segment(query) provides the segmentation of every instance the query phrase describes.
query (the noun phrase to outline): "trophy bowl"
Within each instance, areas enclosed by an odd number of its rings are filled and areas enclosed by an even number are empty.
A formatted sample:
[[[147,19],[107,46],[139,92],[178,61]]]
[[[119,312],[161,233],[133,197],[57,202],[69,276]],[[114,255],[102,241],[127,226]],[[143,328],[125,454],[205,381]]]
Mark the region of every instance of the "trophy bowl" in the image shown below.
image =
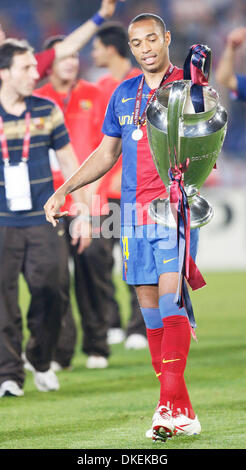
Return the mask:
[[[169,194],[171,185],[169,170],[178,167],[188,161],[187,169],[182,175],[183,182],[190,209],[190,225],[191,229],[203,226],[209,222],[213,216],[213,210],[209,202],[199,195],[199,191],[214,167],[224,141],[227,127],[227,114],[225,109],[220,105],[218,93],[210,86],[203,86],[204,112],[195,112],[190,93],[193,82],[189,80],[182,80],[171,82],[159,89],[156,95],[156,99],[148,106],[146,118],[148,140],[153,160],[159,175]],[[176,224],[168,198],[164,199],[157,198],[150,204],[149,213],[152,219],[157,223],[173,228]]]

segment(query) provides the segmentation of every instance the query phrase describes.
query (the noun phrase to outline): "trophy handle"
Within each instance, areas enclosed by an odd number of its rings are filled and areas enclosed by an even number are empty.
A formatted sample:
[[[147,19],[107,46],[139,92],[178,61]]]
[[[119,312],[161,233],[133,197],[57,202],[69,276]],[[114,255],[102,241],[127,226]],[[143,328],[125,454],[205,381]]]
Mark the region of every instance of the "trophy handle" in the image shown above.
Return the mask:
[[[173,167],[180,164],[180,138],[179,134],[180,120],[181,116],[182,118],[184,106],[189,87],[187,83],[180,81],[176,81],[178,82],[174,82],[170,92],[168,101],[167,122],[167,137],[169,154],[170,166]]]

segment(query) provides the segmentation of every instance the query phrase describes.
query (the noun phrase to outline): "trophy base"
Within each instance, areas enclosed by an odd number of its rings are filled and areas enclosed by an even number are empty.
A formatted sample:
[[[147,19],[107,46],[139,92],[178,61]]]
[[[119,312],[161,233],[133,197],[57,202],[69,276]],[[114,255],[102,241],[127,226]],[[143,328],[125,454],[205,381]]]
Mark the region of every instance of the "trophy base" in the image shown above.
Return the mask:
[[[201,227],[209,223],[213,216],[213,210],[209,203],[205,199],[199,195],[194,195],[196,196],[192,196],[190,203],[190,228],[193,229]],[[176,223],[173,215],[171,209],[169,199],[162,199],[158,198],[151,202],[149,209],[149,214],[153,221],[159,224],[172,228],[176,228]]]

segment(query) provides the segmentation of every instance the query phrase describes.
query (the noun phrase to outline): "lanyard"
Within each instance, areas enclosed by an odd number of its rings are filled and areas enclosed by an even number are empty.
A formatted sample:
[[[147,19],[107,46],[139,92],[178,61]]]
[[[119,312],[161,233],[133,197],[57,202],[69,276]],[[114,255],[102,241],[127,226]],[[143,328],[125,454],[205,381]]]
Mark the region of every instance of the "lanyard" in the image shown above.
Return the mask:
[[[152,103],[156,96],[156,94],[159,89],[171,74],[173,71],[174,67],[171,63],[166,73],[162,79],[160,84],[158,88],[154,90],[153,91],[146,104],[143,113],[141,117],[140,116],[141,101],[142,101],[143,88],[145,79],[144,75],[142,76],[137,92],[133,117],[133,122],[135,126],[140,127],[142,126],[145,121],[146,117],[146,113],[148,105]]]
[[[22,156],[22,161],[27,162],[27,161],[29,157],[30,139],[31,139],[30,128],[31,115],[30,112],[26,112],[25,117],[25,125],[26,127],[23,141]],[[6,165],[8,165],[10,160],[7,141],[4,131],[3,119],[0,115],[0,136],[2,151],[2,157],[5,164]]]

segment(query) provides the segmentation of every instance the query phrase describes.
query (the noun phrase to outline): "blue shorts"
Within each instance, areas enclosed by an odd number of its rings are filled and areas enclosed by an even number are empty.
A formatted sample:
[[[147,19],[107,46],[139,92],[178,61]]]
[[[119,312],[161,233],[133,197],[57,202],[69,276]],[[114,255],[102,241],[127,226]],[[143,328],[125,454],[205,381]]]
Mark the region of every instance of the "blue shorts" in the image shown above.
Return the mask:
[[[123,255],[123,279],[131,285],[158,284],[159,276],[164,273],[171,272],[178,272],[178,258],[177,229],[170,229],[159,224],[148,224],[150,225],[132,226],[125,226],[121,228],[121,243]],[[199,233],[199,229],[192,229],[190,233],[190,254],[195,261],[198,247]]]

